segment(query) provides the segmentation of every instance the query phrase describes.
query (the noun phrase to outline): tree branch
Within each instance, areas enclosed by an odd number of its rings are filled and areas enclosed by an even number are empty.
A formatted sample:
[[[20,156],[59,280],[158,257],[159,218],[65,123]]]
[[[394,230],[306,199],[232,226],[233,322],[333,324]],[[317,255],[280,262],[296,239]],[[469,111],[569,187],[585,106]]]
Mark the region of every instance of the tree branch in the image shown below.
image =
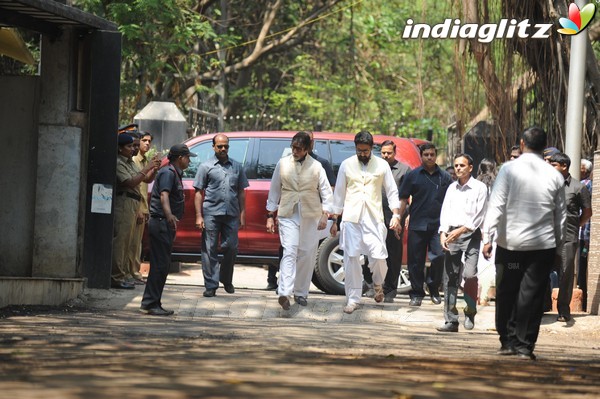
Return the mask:
[[[228,75],[249,67],[266,55],[293,41],[292,39],[297,39],[298,35],[302,35],[304,28],[310,24],[313,20],[343,0],[329,0],[320,7],[315,9],[311,14],[302,20],[294,27],[288,30],[283,36],[269,40],[269,32],[276,18],[277,14],[282,4],[282,0],[277,0],[268,8],[263,20],[263,24],[252,51],[249,55],[238,61],[221,69],[216,69],[192,76],[187,77],[185,85],[189,86],[193,85],[196,81],[213,81],[219,78],[222,73]]]

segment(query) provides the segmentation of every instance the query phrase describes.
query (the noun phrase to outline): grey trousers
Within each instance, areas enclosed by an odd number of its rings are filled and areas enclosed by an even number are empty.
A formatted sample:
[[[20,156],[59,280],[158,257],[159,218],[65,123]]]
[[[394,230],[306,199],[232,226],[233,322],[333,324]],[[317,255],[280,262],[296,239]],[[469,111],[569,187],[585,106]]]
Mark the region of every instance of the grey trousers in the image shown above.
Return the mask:
[[[578,242],[565,242],[560,255],[561,260],[560,269],[559,292],[557,303],[557,307],[559,315],[570,316],[570,303],[572,298],[574,279],[574,275],[575,259],[579,244]]]
[[[453,323],[458,324],[458,311],[456,307],[458,290],[463,277],[465,279],[464,290],[464,298],[467,304],[464,313],[468,315],[474,315],[478,312],[476,307],[478,292],[477,267],[479,255],[481,239],[481,233],[478,228],[476,231],[467,234],[463,234],[456,242],[449,244],[449,251],[445,252],[443,281],[444,283],[444,314],[446,323]],[[464,255],[464,266],[462,261],[463,253]]]

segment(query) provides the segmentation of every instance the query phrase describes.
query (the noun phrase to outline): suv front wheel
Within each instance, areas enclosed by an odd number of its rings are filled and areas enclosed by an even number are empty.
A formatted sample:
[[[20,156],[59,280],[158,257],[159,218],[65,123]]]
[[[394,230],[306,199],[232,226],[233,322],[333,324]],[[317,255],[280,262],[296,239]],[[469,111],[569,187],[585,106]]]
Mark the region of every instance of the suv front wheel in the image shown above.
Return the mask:
[[[313,279],[317,281],[316,286],[327,294],[344,295],[345,291],[344,287],[345,273],[343,261],[344,252],[339,246],[339,236],[327,238],[320,243],[317,255]],[[411,287],[408,277],[408,270],[402,269],[400,273],[397,291],[397,294],[406,294],[410,291]],[[364,265],[365,257],[361,255],[360,260],[361,265]]]
[[[345,273],[343,262],[343,252],[339,246],[339,236],[334,237],[329,237],[322,241],[318,249],[315,270],[315,276],[318,280],[322,289],[325,293],[337,295],[344,295],[345,291],[344,287]]]

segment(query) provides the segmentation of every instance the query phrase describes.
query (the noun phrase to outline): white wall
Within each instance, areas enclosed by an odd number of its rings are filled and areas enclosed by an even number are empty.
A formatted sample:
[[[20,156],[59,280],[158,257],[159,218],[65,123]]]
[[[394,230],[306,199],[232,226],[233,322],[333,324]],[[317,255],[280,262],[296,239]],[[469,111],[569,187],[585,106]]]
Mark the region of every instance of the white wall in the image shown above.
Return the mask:
[[[40,112],[38,138],[38,170],[36,184],[37,189],[35,206],[34,239],[32,266],[32,277],[77,277],[79,252],[78,238],[79,226],[82,164],[81,160],[82,144],[82,129],[69,126],[69,117],[72,111],[71,100],[74,97],[70,91],[73,86],[69,76],[74,63],[71,57],[71,46],[72,32],[66,31],[55,41],[44,39],[42,43],[42,53],[44,57],[41,74]]]

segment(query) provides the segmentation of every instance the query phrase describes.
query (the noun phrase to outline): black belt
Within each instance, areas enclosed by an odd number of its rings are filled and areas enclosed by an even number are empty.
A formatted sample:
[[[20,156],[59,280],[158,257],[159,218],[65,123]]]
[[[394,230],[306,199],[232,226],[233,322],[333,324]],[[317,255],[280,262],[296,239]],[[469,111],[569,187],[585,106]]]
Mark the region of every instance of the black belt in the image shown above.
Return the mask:
[[[137,201],[141,201],[142,197],[139,195],[134,193],[123,191],[121,192],[117,192],[117,195],[124,195],[129,198],[133,199]]]

